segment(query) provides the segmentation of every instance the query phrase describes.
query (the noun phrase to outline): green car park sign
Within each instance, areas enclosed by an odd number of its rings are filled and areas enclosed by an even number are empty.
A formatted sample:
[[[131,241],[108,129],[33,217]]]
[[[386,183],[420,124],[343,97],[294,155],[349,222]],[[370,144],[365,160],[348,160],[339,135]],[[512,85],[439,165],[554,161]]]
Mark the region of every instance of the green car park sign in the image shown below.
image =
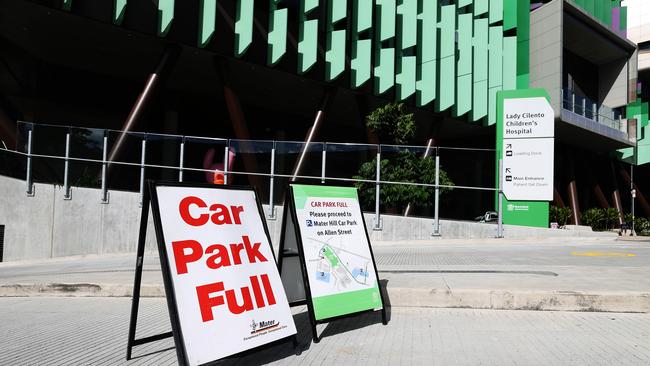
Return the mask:
[[[496,159],[502,161],[501,170],[497,162],[496,172],[497,186],[500,178],[503,189],[504,199],[502,205],[504,224],[538,227],[548,227],[549,201],[553,201],[554,137],[554,114],[549,102],[550,98],[545,90],[541,89],[525,89],[498,92],[497,102]]]

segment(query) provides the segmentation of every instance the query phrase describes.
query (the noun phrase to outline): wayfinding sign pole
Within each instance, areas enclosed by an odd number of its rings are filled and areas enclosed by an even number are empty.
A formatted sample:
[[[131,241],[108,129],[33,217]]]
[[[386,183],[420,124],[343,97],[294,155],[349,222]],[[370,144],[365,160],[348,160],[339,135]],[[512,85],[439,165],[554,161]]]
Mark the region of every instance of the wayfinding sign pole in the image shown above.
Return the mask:
[[[254,189],[245,187],[150,182],[144,193],[129,334],[127,346],[127,359],[131,358],[134,346],[173,336],[179,363],[183,365],[203,365],[228,357],[242,355],[257,348],[289,339],[297,346],[295,325],[277,268],[260,201]],[[147,222],[150,204],[152,209],[172,332],[135,340]]]
[[[502,183],[504,199],[503,223],[528,226],[548,227],[548,202],[553,200],[554,174],[554,127],[555,123],[554,112],[549,102],[548,94],[542,89],[529,89],[527,90],[503,91],[497,94],[497,161],[502,161],[502,166],[497,167],[497,183]]]

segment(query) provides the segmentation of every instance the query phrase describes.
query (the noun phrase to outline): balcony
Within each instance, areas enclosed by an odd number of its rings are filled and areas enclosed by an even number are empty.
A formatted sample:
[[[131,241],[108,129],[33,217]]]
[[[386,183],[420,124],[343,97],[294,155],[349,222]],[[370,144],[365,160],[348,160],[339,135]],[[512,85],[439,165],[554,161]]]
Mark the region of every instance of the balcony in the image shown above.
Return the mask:
[[[570,90],[563,89],[562,92],[562,104],[561,119],[565,122],[581,128],[618,141],[623,143],[629,146],[633,146],[636,142],[634,138],[630,138],[628,132],[628,120],[624,119],[620,110],[603,105],[599,105],[595,102],[583,96],[577,95]]]

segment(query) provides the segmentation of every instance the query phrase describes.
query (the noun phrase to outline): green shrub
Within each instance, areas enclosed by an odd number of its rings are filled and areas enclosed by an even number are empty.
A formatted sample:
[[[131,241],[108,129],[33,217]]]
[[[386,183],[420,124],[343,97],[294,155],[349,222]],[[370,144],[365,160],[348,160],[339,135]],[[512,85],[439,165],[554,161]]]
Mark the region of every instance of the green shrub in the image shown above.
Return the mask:
[[[566,226],[573,213],[571,209],[567,207],[563,207],[551,206],[549,210],[549,218],[550,222],[557,222],[560,227]]]
[[[594,231],[600,231],[604,230],[605,219],[603,210],[598,208],[591,208],[582,213],[581,221],[583,225],[591,226]]]
[[[619,211],[615,208],[610,208],[612,207],[605,209],[603,209],[603,213],[605,229],[608,230],[617,228],[619,225]]]
[[[582,224],[585,225],[591,226],[594,231],[601,231],[613,229],[617,229],[619,222],[619,211],[615,208],[609,208],[606,209],[594,208],[589,209],[582,214]]]

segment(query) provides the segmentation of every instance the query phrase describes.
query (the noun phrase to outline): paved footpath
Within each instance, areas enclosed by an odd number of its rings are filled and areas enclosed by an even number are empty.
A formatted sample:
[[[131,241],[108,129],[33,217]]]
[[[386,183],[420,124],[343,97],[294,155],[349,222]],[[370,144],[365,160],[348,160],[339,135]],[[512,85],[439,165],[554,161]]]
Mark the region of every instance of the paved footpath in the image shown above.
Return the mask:
[[[650,314],[518,311],[456,309],[402,308],[392,307],[388,326],[382,325],[379,314],[368,314],[318,326],[323,339],[317,344],[311,343],[304,309],[296,308],[294,312],[303,352],[297,357],[289,343],[282,344],[239,360],[229,360],[222,364],[253,365],[267,364],[286,365],[558,365],[650,365]],[[0,298],[0,365],[172,365],[177,363],[172,339],[168,339],[136,347],[133,361],[126,362],[125,355],[130,300],[126,298],[61,298],[33,297],[29,298]],[[159,297],[142,300],[138,337],[170,331],[165,301]]]
[[[373,243],[380,278],[392,306],[441,307],[453,307],[483,309],[564,310],[626,312],[650,312],[650,241],[625,241],[570,238],[545,240],[447,240],[400,243]],[[131,297],[135,254],[123,254],[65,258],[18,263],[0,263],[0,296],[96,296]],[[157,253],[146,253],[145,258],[142,295],[152,297],[165,296]]]

